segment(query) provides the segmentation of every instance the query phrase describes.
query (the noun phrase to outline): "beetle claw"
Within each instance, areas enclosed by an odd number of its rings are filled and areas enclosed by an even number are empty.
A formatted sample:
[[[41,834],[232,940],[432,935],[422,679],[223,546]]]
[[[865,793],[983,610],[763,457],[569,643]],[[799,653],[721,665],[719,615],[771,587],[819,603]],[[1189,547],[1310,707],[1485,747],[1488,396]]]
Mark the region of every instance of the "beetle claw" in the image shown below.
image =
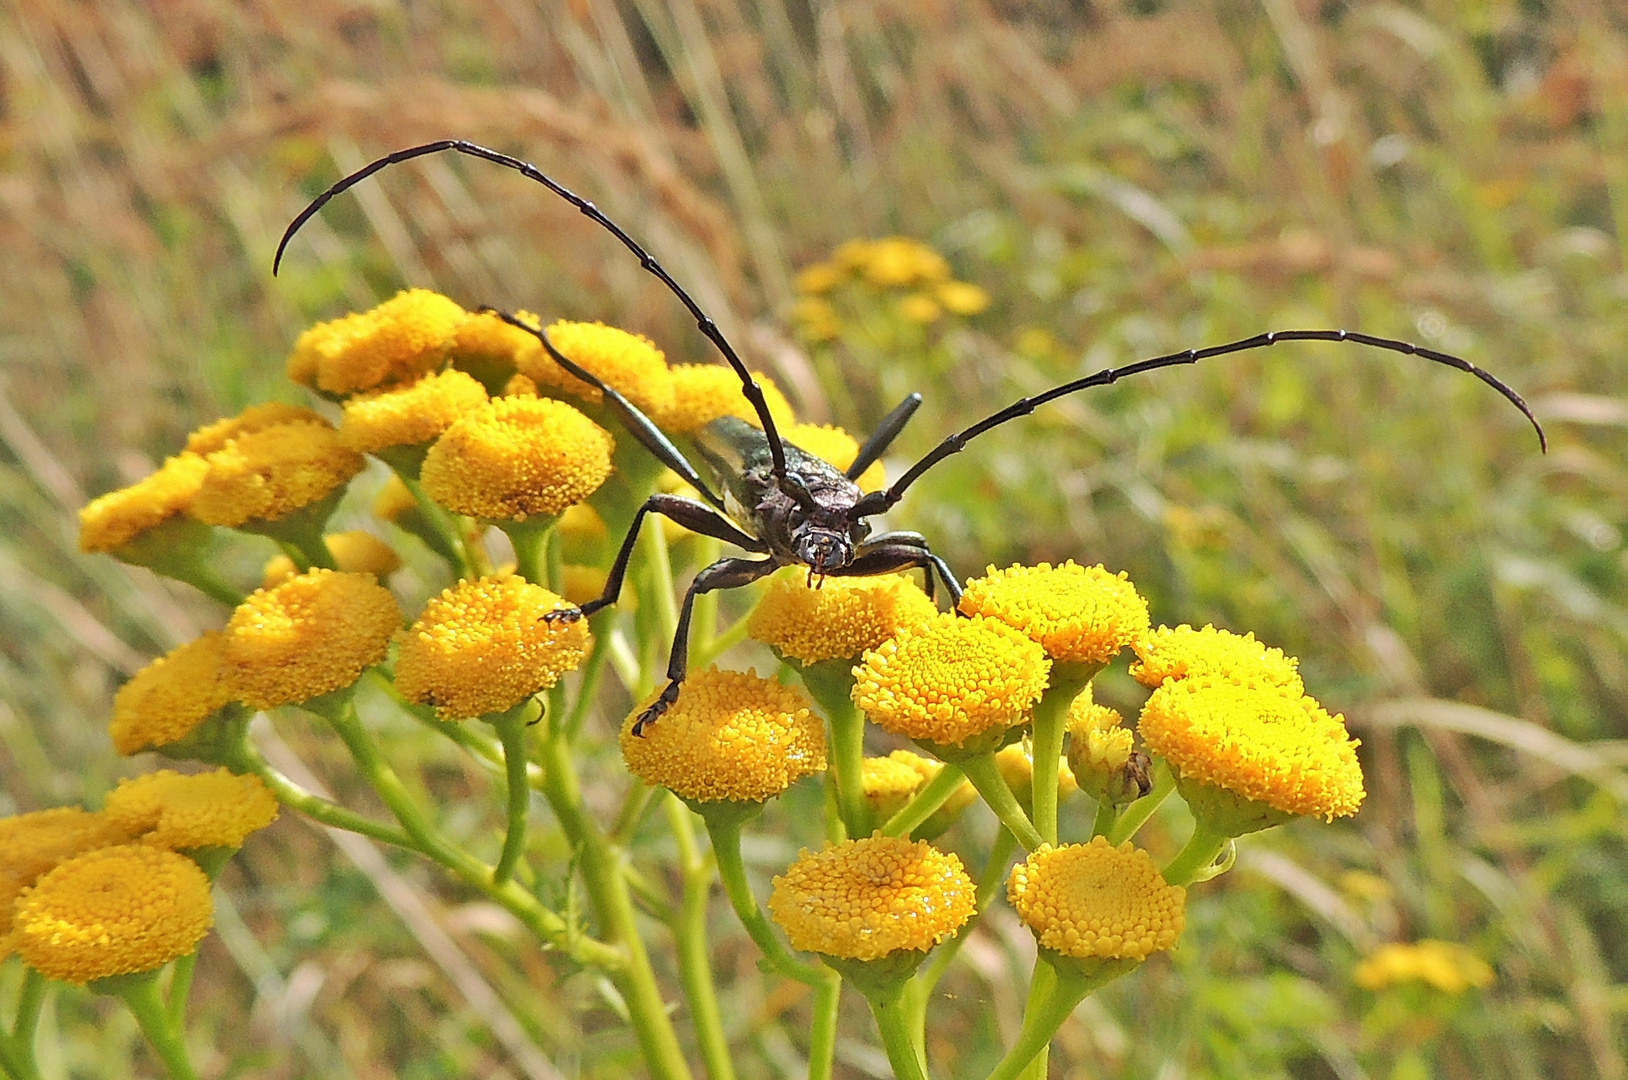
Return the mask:
[[[669,681],[659,697],[636,718],[630,732],[637,737],[643,737],[643,728],[653,723],[676,701],[682,684],[680,680]]]
[[[578,607],[567,607],[563,608],[557,608],[545,613],[540,617],[542,621],[551,624],[562,622],[567,624],[574,623],[581,619],[585,613]]]

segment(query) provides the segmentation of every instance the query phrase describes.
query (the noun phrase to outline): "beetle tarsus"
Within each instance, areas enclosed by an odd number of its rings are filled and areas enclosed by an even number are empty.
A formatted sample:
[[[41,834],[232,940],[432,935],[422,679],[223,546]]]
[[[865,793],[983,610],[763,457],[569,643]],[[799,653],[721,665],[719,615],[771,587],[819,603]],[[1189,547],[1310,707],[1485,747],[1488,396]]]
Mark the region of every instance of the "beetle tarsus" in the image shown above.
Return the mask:
[[[675,703],[682,685],[681,681],[675,680],[669,682],[659,697],[636,718],[630,732],[637,737],[643,737],[644,728],[653,723]]]
[[[557,608],[545,613],[540,617],[542,621],[550,624],[561,623],[569,624],[577,622],[584,617],[585,612],[579,607],[567,607],[563,608]]]

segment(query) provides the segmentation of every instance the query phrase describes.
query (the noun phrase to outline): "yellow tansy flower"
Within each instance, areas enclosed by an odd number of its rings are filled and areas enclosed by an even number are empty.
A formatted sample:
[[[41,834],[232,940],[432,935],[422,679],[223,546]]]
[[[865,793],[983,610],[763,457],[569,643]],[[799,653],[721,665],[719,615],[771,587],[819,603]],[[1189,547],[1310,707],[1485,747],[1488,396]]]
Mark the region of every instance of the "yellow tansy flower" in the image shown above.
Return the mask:
[[[670,384],[674,394],[671,406],[651,417],[662,430],[670,434],[688,434],[725,415],[737,416],[756,426],[761,426],[757,413],[744,394],[740,379],[731,368],[723,364],[677,365],[670,369]],[[762,372],[752,372],[762,391],[770,414],[780,431],[796,423],[791,406],[774,382]]]
[[[384,659],[392,635],[400,626],[401,614],[390,592],[377,584],[371,575],[314,569],[270,589],[257,590],[235,610],[225,630],[229,678],[241,702],[258,709],[297,703],[353,684],[364,669]]]
[[[674,704],[638,736],[632,735],[633,720],[655,700],[655,693],[635,707],[621,727],[620,745],[629,770],[649,784],[663,786],[690,802],[763,802],[783,792],[797,779],[826,769],[826,752],[823,723],[812,711],[804,690],[746,672],[722,671],[714,667],[690,674]]]
[[[376,453],[389,447],[426,445],[440,436],[453,422],[486,404],[488,396],[483,386],[469,374],[454,368],[422,377],[408,386],[355,396],[346,401],[338,438],[345,446],[359,453]]]
[[[185,446],[186,452],[204,456],[224,448],[232,440],[251,433],[284,424],[298,422],[327,424],[321,415],[307,407],[272,401],[249,406],[233,417],[223,419],[195,430],[188,436]]]
[[[922,293],[912,293],[900,299],[897,304],[898,314],[907,321],[926,324],[936,321],[943,313],[943,309],[932,297]]]
[[[812,343],[832,340],[840,336],[843,326],[842,320],[835,307],[826,298],[815,296],[803,296],[796,301],[791,314],[801,336]]]
[[[841,470],[846,470],[857,458],[860,445],[854,437],[843,429],[834,425],[800,424],[791,426],[782,433],[786,440]],[[869,492],[887,486],[881,461],[875,461],[855,480],[862,491]]]
[[[1356,813],[1364,797],[1362,773],[1355,753],[1358,742],[1349,737],[1342,716],[1331,716],[1310,697],[1292,698],[1277,690],[1242,687],[1217,679],[1170,680],[1152,694],[1142,711],[1138,732],[1151,750],[1169,761],[1184,783],[1215,787],[1286,815],[1320,816],[1328,820]]]
[[[140,844],[100,848],[68,859],[41,877],[17,902],[12,923],[13,944],[25,963],[45,976],[77,984],[112,976],[153,970],[174,959],[191,953],[213,922],[209,881],[198,865],[181,854]]]
[[[965,618],[943,612],[924,623],[904,627],[875,649],[867,651],[856,668],[853,700],[872,720],[888,730],[913,738],[943,745],[958,745],[987,732],[997,733],[1025,722],[1047,683],[1050,665],[1041,648],[1019,631],[997,621],[979,616]]]
[[[610,474],[613,440],[609,434],[569,404],[551,399],[501,398],[455,422],[430,449],[422,467],[421,481],[428,496],[455,512],[483,518],[521,521],[533,515],[557,515],[594,492]]]
[[[1185,888],[1166,884],[1147,852],[1134,848],[1128,841],[1117,847],[1098,835],[1087,844],[1039,847],[1013,869],[1008,885],[1008,900],[1043,948],[1076,959],[1144,959],[1152,953],[1173,948],[1184,926]]]
[[[442,366],[467,313],[452,300],[428,290],[410,288],[366,313],[313,327],[298,339],[288,370],[291,378],[330,395],[341,396],[394,384],[410,383]]]
[[[905,806],[912,797],[944,767],[942,763],[901,748],[884,757],[865,757],[861,767],[861,786],[865,798],[872,808],[873,820],[884,823]],[[976,799],[976,792],[970,783],[963,781],[938,809],[912,835],[930,838],[948,827],[960,813]]]
[[[405,513],[418,511],[419,505],[410,488],[393,472],[375,498],[372,508],[373,515],[382,520],[394,522]]]
[[[90,850],[122,844],[128,841],[129,833],[106,814],[89,812],[79,807],[57,807],[0,819],[0,960],[9,953],[8,933],[10,929],[13,904],[23,889],[63,860]]]
[[[490,311],[471,315],[460,324],[454,336],[449,358],[455,366],[481,376],[518,370],[523,357],[528,364],[534,362],[535,355],[542,352],[542,345],[535,336],[507,322]],[[533,325],[539,324],[535,315],[525,311],[515,312],[516,317]]]
[[[1020,742],[1009,745],[999,750],[995,756],[996,766],[1021,806],[1030,814],[1033,810],[1033,762],[1031,750]],[[1058,771],[1058,794],[1061,799],[1080,789],[1067,760],[1060,760]]]
[[[325,423],[295,422],[268,427],[239,437],[206,458],[208,469],[188,511],[197,519],[208,524],[235,527],[254,521],[274,520],[325,498],[364,468],[363,456],[341,445],[336,432]]]
[[[809,588],[805,572],[793,567],[772,577],[748,623],[748,635],[774,648],[778,654],[808,664],[837,658],[858,658],[867,650],[876,648],[901,628],[931,620],[937,611],[920,587],[904,575],[824,579],[820,588]]]
[[[523,374],[515,373],[503,385],[501,396],[508,397],[539,397],[539,391],[536,381]]]
[[[547,620],[545,615],[571,606],[555,593],[514,575],[462,581],[431,599],[413,626],[399,635],[400,647],[395,668],[395,687],[408,700],[433,706],[443,720],[464,719],[506,711],[539,691],[554,685],[562,675],[580,666],[591,640],[585,618]]]
[[[325,535],[323,539],[338,568],[346,572],[369,573],[383,580],[402,566],[402,560],[393,548],[370,533],[359,529],[345,532]],[[261,583],[263,588],[271,588],[297,575],[299,571],[293,560],[286,555],[279,554],[269,559],[263,571]]]
[[[795,285],[798,292],[807,295],[818,295],[829,291],[842,283],[846,276],[846,271],[841,267],[831,263],[817,263],[804,268],[796,274]]]
[[[1167,678],[1214,677],[1240,685],[1279,689],[1293,697],[1300,697],[1305,690],[1297,669],[1297,660],[1256,640],[1251,632],[1242,636],[1208,625],[1198,630],[1184,624],[1173,628],[1165,626],[1145,632],[1132,645],[1140,661],[1131,665],[1130,674],[1146,686],[1158,688]]]
[[[775,880],[767,908],[796,949],[844,959],[870,961],[898,952],[925,952],[958,932],[976,911],[976,888],[956,854],[939,852],[926,842],[878,835],[827,846],[817,854],[802,850],[797,861]]]
[[[895,236],[871,242],[862,270],[867,281],[878,287],[904,287],[919,281],[933,283],[947,280],[950,276],[950,268],[944,257],[927,245],[915,239]]]
[[[990,300],[988,293],[977,285],[959,281],[947,281],[940,284],[934,292],[935,299],[948,311],[954,314],[964,316],[976,315],[988,307]]]
[[[212,772],[186,775],[167,769],[123,781],[107,797],[105,814],[146,845],[173,850],[213,847],[238,848],[249,834],[269,825],[278,816],[278,801],[257,776],[234,774],[223,767]]]
[[[1375,991],[1404,982],[1424,982],[1447,994],[1458,995],[1471,988],[1485,987],[1494,981],[1493,968],[1466,947],[1457,943],[1431,939],[1423,939],[1413,943],[1389,943],[1381,946],[1360,962],[1353,974],[1354,982],[1363,989]]]
[[[557,321],[545,330],[557,351],[610,386],[647,416],[657,416],[673,406],[673,387],[664,354],[648,338],[599,323]],[[598,404],[602,392],[571,375],[543,350],[518,357],[519,371],[537,384]]]
[[[224,634],[211,630],[148,665],[116,692],[109,735],[117,752],[127,755],[177,742],[235,698],[226,667]]]
[[[1145,793],[1143,786],[1147,779],[1145,755],[1134,770],[1128,770],[1134,749],[1133,732],[1123,726],[1119,711],[1095,703],[1090,685],[1071,702],[1067,723],[1069,738],[1067,754],[1069,765],[1080,787],[1095,798],[1108,800],[1117,804],[1132,800]]]
[[[1014,566],[1001,570],[989,567],[984,577],[969,580],[959,608],[963,613],[989,616],[1020,629],[1040,644],[1055,662],[1103,665],[1142,634],[1148,627],[1148,606],[1123,572],[1113,575],[1100,566],[1082,567],[1070,560],[1060,565]]]
[[[99,496],[80,510],[79,548],[85,552],[112,552],[166,521],[188,510],[209,468],[205,458],[195,454],[184,453],[169,459],[156,471],[134,484]]]

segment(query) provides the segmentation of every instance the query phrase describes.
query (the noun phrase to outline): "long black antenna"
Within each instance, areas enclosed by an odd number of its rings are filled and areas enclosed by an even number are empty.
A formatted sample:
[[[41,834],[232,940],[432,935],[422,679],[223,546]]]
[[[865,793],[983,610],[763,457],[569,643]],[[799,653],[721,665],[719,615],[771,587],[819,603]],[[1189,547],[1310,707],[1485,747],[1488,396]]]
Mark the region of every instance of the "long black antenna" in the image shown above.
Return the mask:
[[[886,489],[864,496],[852,511],[857,517],[880,513],[894,506],[917,479],[940,461],[962,450],[969,440],[1008,421],[1028,415],[1040,405],[1080,390],[1111,384],[1122,378],[1162,368],[1191,364],[1212,357],[1262,348],[1289,341],[1322,341],[1355,343],[1419,357],[1470,373],[1499,392],[1523,414],[1536,430],[1542,451],[1547,452],[1546,435],[1526,402],[1517,392],[1492,374],[1461,358],[1396,339],[1383,338],[1347,330],[1288,330],[1264,333],[1220,345],[1168,354],[1116,368],[1109,368],[1063,384],[1035,396],[1023,398],[962,431],[949,436]]]
[[[592,203],[569,190],[530,163],[465,140],[445,139],[396,151],[378,159],[338,181],[309,204],[287,227],[274,255],[273,274],[277,273],[286,247],[298,230],[335,196],[388,167],[430,154],[453,151],[508,167],[541,184],[574,206],[585,216],[611,233],[639,259],[643,268],[659,279],[689,310],[702,334],[714,343],[742,381],[744,395],[754,407],[768,441],[776,478],[784,482],[787,470],[783,444],[760,386],[717,326],[692,297],[671,276],[654,257]]]

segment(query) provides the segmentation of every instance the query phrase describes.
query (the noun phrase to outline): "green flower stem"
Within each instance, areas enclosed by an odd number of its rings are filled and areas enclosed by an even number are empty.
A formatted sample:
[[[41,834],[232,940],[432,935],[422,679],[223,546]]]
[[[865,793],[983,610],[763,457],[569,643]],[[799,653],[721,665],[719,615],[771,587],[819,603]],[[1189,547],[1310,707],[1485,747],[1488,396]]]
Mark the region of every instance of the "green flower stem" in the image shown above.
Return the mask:
[[[945,762],[931,780],[921,787],[907,804],[897,812],[881,827],[883,834],[889,836],[906,836],[924,822],[943,805],[965,779],[965,775],[958,765]]]
[[[1164,801],[1174,792],[1176,784],[1173,773],[1162,760],[1156,758],[1154,786],[1149,794],[1133,802],[1124,808],[1107,837],[1110,842],[1116,846],[1133,837]]]
[[[662,637],[670,641],[677,630],[678,606],[675,596],[674,583],[669,551],[662,529],[657,522],[650,522],[639,540],[646,547],[645,560],[651,578],[650,582],[656,599]]]
[[[221,755],[220,761],[235,771],[256,775],[268,787],[280,803],[326,826],[360,834],[381,842],[428,855],[415,841],[399,828],[373,820],[308,791],[270,765],[253,746],[245,742]]]
[[[698,640],[691,647],[691,664],[697,668],[703,668],[713,663],[718,657],[745,639],[748,635],[749,614],[738,620],[722,633],[710,638]],[[697,601],[704,599],[717,594],[704,594]]]
[[[521,521],[499,520],[494,522],[508,537],[515,553],[517,573],[528,582],[548,588],[551,580],[548,563],[550,540],[559,519],[557,515],[533,515]]]
[[[1043,1073],[1028,1073],[1031,1066],[1047,1049],[1057,1031],[1086,995],[1137,965],[1138,961],[1104,961],[1094,973],[1088,975],[1064,966],[1054,966],[1043,954],[1038,958],[1030,996],[1018,1040],[986,1080],[1013,1080],[1028,1075],[1043,1076]]]
[[[1045,842],[1020,805],[998,769],[993,751],[960,758],[956,762],[979,794],[995,813],[1000,821],[1025,848],[1032,851]]]
[[[1032,1011],[1042,1007],[1048,995],[1055,991],[1057,983],[1056,970],[1049,964],[1038,960],[1033,971],[1024,1010],[1025,1017]],[[1020,1080],[1046,1080],[1049,1070],[1049,1039],[1019,1073]]]
[[[166,1008],[170,1023],[178,1029],[184,1024],[187,1003],[198,957],[198,950],[192,952],[173,961],[171,978],[166,999]]]
[[[560,717],[549,717],[541,748],[544,777],[543,792],[577,857],[582,876],[598,922],[604,933],[620,950],[625,960],[620,969],[608,973],[627,1004],[632,1026],[651,1075],[664,1080],[689,1080],[690,1072],[641,937],[626,879],[620,868],[626,856],[620,848],[610,844],[586,811]]]
[[[897,1080],[928,1080],[925,1063],[912,1037],[911,1012],[905,1000],[905,980],[862,988],[877,1024],[884,1048]]]
[[[400,523],[404,529],[419,537],[431,550],[445,560],[455,573],[470,570],[470,562],[461,537],[445,510],[426,494],[416,476],[409,476],[397,469],[397,475],[412,494],[417,504],[417,515]]]
[[[821,980],[814,985],[813,1013],[810,1034],[808,1080],[830,1080],[834,1064],[835,1046],[842,981],[839,972],[827,969],[820,973]]]
[[[37,1065],[34,1059],[32,1043],[15,1041],[9,1036],[0,1037],[0,1071],[10,1080],[39,1080]]]
[[[47,986],[45,978],[32,968],[25,967],[11,1032],[0,1032],[0,1068],[10,1080],[40,1080],[34,1050],[35,1033]]]
[[[197,1074],[192,1066],[183,1040],[176,1026],[172,1023],[158,989],[158,970],[100,981],[97,988],[121,998],[133,1014],[156,1055],[163,1063],[172,1080],[197,1080]]]
[[[326,514],[320,520],[315,516],[296,511],[266,531],[303,572],[315,568],[338,569],[337,563],[327,545],[323,532]]]
[[[608,838],[612,844],[620,847],[628,844],[642,821],[652,799],[660,797],[661,789],[639,782],[630,786],[624,796],[623,802]]]
[[[734,1080],[735,1072],[722,1022],[716,987],[711,968],[707,935],[707,909],[712,881],[712,863],[698,845],[690,812],[677,798],[668,793],[663,797],[663,808],[676,843],[683,884],[682,904],[673,924],[681,979],[689,1005],[698,1047],[710,1080]]]
[[[608,638],[611,623],[617,617],[613,609],[606,609],[589,618],[589,623],[593,646],[582,668],[575,700],[564,723],[566,741],[575,741],[591,707],[598,697],[598,689],[611,650]]]
[[[1099,800],[1096,808],[1092,830],[1092,837],[1101,836],[1107,837],[1114,829],[1119,818],[1118,807],[1109,799],[1105,797]]]
[[[1033,823],[1042,840],[1051,844],[1057,844],[1058,775],[1070,706],[1103,665],[1057,662],[1052,665],[1050,682],[1034,711],[1032,726],[1032,761]]]
[[[823,971],[796,958],[781,941],[758,906],[747,879],[740,849],[741,822],[725,820],[719,815],[706,821],[723,887],[739,919],[770,965],[784,976],[817,987],[824,979]]]
[[[533,700],[528,698],[507,711],[485,717],[496,731],[503,748],[507,792],[506,807],[507,826],[504,844],[497,864],[492,873],[493,884],[500,887],[509,881],[524,852],[531,792],[526,754],[526,738],[528,723],[538,714]]]
[[[206,595],[228,606],[235,607],[241,604],[245,598],[245,594],[220,578],[211,567],[200,563],[190,563],[183,565],[172,565],[165,568],[166,576],[193,586]]]
[[[1231,838],[1201,818],[1196,821],[1194,831],[1186,845],[1160,873],[1170,885],[1186,886],[1191,883],[1213,864],[1226,847]]]
[[[848,837],[868,837],[874,829],[873,814],[863,792],[863,749],[865,718],[851,698],[854,681],[851,661],[846,658],[794,666],[810,693],[826,714],[830,725],[828,776],[835,787],[837,807]]]

